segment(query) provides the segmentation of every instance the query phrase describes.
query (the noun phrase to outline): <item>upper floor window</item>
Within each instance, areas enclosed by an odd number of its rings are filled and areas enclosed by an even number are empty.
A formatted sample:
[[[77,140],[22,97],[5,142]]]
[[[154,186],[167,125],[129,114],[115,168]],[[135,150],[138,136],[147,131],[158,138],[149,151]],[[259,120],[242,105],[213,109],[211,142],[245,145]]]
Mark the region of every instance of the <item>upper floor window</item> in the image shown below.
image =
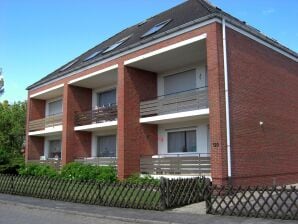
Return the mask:
[[[103,92],[97,93],[97,106],[102,107],[106,107],[116,105],[116,89],[112,89],[112,90],[105,91]]]
[[[197,70],[193,69],[191,70],[190,70],[170,75],[164,77],[164,93],[165,95],[175,93],[181,92],[193,89],[197,88],[196,87],[196,71]]]
[[[60,99],[58,100],[49,102],[48,105],[48,114],[49,116],[58,114],[62,113],[62,99]]]

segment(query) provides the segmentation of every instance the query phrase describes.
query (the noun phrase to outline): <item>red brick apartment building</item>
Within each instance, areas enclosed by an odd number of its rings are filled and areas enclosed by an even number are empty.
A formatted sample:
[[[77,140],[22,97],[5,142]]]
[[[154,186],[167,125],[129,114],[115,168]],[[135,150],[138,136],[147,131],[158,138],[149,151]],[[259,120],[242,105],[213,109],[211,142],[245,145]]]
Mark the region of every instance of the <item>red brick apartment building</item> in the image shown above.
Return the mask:
[[[206,175],[211,177],[214,183],[221,184],[227,183],[247,185],[264,184],[285,184],[298,182],[298,78],[297,53],[283,46],[276,41],[267,37],[256,29],[217,8],[204,0],[190,0],[124,30],[105,41],[28,87],[28,100],[26,158],[28,162],[33,160],[43,163],[60,163],[65,164],[72,161],[101,165],[116,164],[119,178],[124,178],[134,173],[147,173],[153,175],[180,176]]]

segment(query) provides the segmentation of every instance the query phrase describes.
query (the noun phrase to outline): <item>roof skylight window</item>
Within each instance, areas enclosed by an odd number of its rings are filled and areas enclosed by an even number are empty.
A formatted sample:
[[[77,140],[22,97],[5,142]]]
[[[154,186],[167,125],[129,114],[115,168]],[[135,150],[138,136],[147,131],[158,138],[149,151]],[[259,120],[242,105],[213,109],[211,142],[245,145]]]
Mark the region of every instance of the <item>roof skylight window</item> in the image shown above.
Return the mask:
[[[161,29],[168,24],[171,20],[171,19],[164,21],[155,25],[145,33],[141,36],[142,38],[150,35],[155,33]]]
[[[77,59],[75,60],[74,60],[69,63],[60,69],[60,71],[63,71],[67,69],[77,62],[79,60]]]
[[[111,51],[118,47],[126,41],[131,37],[131,35],[129,36],[124,38],[118,41],[110,46],[101,53],[106,53]]]
[[[103,50],[98,50],[100,51],[97,51],[93,53],[84,59],[83,61],[87,61],[95,57],[101,53],[102,51]]]

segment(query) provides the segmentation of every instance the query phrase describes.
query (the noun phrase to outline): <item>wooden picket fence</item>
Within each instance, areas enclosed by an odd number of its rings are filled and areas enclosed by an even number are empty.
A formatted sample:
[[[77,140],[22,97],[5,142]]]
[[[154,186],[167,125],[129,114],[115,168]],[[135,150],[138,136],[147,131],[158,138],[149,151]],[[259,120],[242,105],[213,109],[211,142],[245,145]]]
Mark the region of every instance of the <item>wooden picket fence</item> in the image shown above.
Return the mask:
[[[242,216],[250,217],[294,220],[298,220],[298,189],[294,186],[289,187],[285,186],[257,187],[249,187],[217,186],[213,186],[209,188],[209,193],[205,192],[206,200],[207,213],[217,215]]]
[[[10,194],[34,197],[48,199],[90,204],[95,205],[118,207],[142,209],[163,210],[196,202],[203,200],[206,187],[210,183],[209,179],[202,178],[182,179],[171,180],[163,179],[159,182],[140,183],[120,182],[79,181],[75,180],[67,180],[59,178],[28,176],[0,175],[0,193]]]

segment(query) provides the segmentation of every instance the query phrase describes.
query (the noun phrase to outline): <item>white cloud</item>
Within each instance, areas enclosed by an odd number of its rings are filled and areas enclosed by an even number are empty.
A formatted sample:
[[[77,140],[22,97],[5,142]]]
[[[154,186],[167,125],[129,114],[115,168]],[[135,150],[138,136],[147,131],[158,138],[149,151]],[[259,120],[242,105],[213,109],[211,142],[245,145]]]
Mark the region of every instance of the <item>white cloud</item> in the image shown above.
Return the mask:
[[[269,8],[262,11],[263,16],[264,15],[269,15],[274,13],[277,11],[273,8]]]

